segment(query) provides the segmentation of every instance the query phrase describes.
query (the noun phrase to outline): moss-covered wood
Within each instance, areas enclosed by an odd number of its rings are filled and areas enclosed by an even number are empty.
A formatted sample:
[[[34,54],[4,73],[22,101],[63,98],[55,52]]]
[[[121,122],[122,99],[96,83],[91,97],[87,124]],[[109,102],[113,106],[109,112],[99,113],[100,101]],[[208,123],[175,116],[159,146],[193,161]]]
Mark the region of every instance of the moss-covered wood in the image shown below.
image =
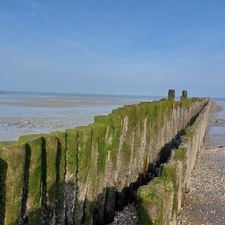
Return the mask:
[[[27,146],[28,150],[30,153],[30,157],[29,178],[28,190],[27,209],[27,213],[29,220],[29,224],[32,224],[41,225],[43,220],[43,212],[44,208],[42,207],[43,203],[42,193],[43,191],[43,180],[45,180],[46,176],[46,164],[42,162],[44,161],[43,153],[44,155],[43,148],[43,141],[42,137],[33,137],[33,139],[31,136],[27,137],[25,137],[20,140],[26,141],[26,138],[27,138]]]
[[[143,186],[138,189],[138,198],[139,202],[138,206],[139,218],[138,225],[146,224],[161,225],[176,224],[177,215],[179,214],[184,197],[185,192],[190,184],[190,174],[193,168],[197,153],[201,145],[207,125],[208,116],[209,116],[210,103],[200,111],[202,111],[194,121],[192,118],[192,124],[186,129],[184,134],[181,138],[181,143],[178,149],[173,149],[169,162],[163,164],[160,177],[155,178],[148,184]],[[179,104],[190,111],[189,106],[190,102],[189,99],[183,99]]]
[[[11,142],[13,143],[7,143],[0,147],[0,188],[0,224],[9,225],[14,225],[19,224],[20,220],[21,212],[21,203],[23,190],[24,172],[25,166],[26,150],[25,145],[17,143]]]
[[[51,220],[56,224],[61,224],[65,221],[69,224],[91,224],[94,217],[100,225],[107,218],[112,218],[116,205],[122,204],[127,201],[124,192],[131,183],[136,182],[140,173],[145,178],[147,169],[150,163],[154,163],[159,157],[159,153],[162,147],[171,140],[178,131],[184,128],[191,118],[198,113],[205,103],[204,99],[183,99],[179,102],[164,100],[149,102],[145,102],[138,104],[125,106],[113,111],[107,116],[97,116],[94,123],[87,126],[69,129],[64,132],[54,132],[50,134],[29,135],[21,138],[16,144],[25,148],[24,153],[28,162],[27,171],[24,171],[25,160],[17,160],[18,167],[22,178],[15,181],[14,187],[21,191],[15,192],[17,199],[21,199],[22,188],[16,188],[26,186],[27,197],[24,197],[25,210],[29,220],[29,224],[37,224],[47,223]],[[5,213],[0,213],[0,221],[6,218],[9,199],[4,191],[11,179],[11,174],[8,179],[9,172],[15,169],[13,162],[0,155],[0,181],[2,185],[0,189],[0,208]],[[184,154],[182,151],[176,155],[178,161],[184,160]],[[13,148],[8,144],[10,158],[14,159],[14,155],[10,153]],[[170,180],[165,173],[164,181]],[[155,194],[154,190],[150,195],[154,199]],[[24,179],[25,174],[29,179]],[[174,181],[171,185],[174,189]],[[105,211],[109,216],[105,216]]]

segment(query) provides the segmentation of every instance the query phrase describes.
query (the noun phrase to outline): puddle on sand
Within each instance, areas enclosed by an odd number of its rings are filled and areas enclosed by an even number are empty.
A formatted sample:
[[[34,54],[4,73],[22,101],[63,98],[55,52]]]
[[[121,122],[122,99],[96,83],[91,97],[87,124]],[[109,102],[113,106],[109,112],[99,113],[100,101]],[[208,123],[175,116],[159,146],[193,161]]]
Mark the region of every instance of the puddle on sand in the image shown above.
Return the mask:
[[[224,124],[220,125],[211,125],[207,136],[208,136],[210,148],[211,147],[225,146],[225,128]],[[222,111],[214,114],[213,115],[212,119],[215,120],[224,120],[225,118],[225,99],[213,99],[214,102],[222,107]]]
[[[211,127],[209,131],[209,136],[223,136],[225,139],[225,127],[224,127],[214,126],[216,127]]]

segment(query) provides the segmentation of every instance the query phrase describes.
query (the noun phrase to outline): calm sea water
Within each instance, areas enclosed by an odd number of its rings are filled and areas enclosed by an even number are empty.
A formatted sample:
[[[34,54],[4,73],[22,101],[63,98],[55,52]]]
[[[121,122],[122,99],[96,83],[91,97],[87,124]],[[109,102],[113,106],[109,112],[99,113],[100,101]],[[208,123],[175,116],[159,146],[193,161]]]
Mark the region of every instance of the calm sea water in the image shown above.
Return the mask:
[[[60,94],[27,93],[16,93],[9,92],[5,93],[0,93],[0,141],[7,140],[17,140],[20,135],[36,133],[47,133],[53,130],[63,130],[67,128],[72,128],[77,126],[86,125],[93,122],[94,116],[99,115],[104,115],[110,113],[114,109],[124,105],[136,103],[143,101],[149,101],[158,99],[162,97],[145,96],[141,97],[131,96],[115,96],[93,95]]]
[[[216,124],[215,123],[211,125],[208,134],[208,136],[210,140],[212,146],[225,146],[225,99],[221,99],[223,98],[219,99],[212,99],[213,101],[222,107],[222,111],[214,114],[212,118],[214,120],[223,120],[223,123],[219,126]]]

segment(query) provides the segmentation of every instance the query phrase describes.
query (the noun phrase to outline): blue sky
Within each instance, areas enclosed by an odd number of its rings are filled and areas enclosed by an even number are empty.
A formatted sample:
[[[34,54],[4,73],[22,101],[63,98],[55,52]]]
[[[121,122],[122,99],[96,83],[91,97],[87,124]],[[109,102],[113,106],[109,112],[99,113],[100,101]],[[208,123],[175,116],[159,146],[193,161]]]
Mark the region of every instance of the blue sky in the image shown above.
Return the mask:
[[[197,96],[218,96],[225,97],[225,0],[190,0],[186,1],[176,0],[94,0],[33,0],[8,0],[0,2],[0,90],[84,93],[122,94],[145,95],[164,95],[169,88],[174,88],[179,92],[183,89],[188,89],[191,94]]]

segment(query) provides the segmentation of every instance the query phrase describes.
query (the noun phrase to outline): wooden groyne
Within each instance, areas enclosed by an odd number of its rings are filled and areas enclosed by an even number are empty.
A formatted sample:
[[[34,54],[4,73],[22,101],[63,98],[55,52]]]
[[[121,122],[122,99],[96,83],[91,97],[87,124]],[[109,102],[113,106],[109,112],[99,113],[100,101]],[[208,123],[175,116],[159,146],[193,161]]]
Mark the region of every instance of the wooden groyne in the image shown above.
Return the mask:
[[[129,202],[134,200],[137,188],[149,181],[149,173],[157,164],[170,156],[171,148],[164,147],[171,144],[182,131],[186,129],[194,118],[197,124],[202,117],[206,118],[209,105],[208,99],[188,98],[185,91],[180,101],[174,101],[175,93],[170,91],[168,99],[125,106],[115,110],[107,116],[97,116],[94,123],[87,126],[69,129],[64,132],[53,132],[49,134],[31,135],[21,137],[18,142],[0,142],[0,224],[5,225],[29,224],[33,225],[50,224],[59,225],[104,224],[112,221],[116,210],[120,210]],[[183,185],[188,188],[189,174],[193,166],[193,159],[196,153],[188,143],[181,148],[187,150],[177,151],[178,157],[182,159],[179,165],[182,164],[183,157],[187,157],[186,163],[188,167],[185,171],[185,181]],[[194,145],[199,146],[204,135],[205,126],[199,126],[196,133],[190,132]],[[154,222],[150,211],[145,208],[144,200],[141,209]],[[138,192],[143,200],[142,189]],[[175,209],[178,210],[180,206],[179,200]],[[177,160],[171,158],[171,164]],[[170,181],[171,189],[175,185]],[[179,189],[179,195],[184,191]],[[165,175],[166,169],[162,169]],[[175,196],[173,191],[171,195]],[[174,188],[177,193],[178,189]]]

